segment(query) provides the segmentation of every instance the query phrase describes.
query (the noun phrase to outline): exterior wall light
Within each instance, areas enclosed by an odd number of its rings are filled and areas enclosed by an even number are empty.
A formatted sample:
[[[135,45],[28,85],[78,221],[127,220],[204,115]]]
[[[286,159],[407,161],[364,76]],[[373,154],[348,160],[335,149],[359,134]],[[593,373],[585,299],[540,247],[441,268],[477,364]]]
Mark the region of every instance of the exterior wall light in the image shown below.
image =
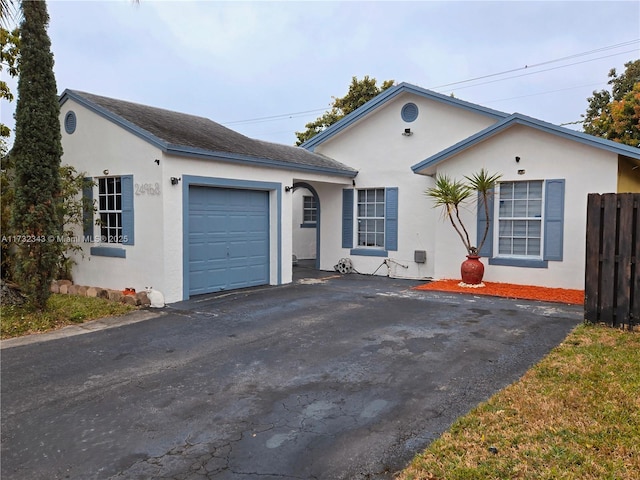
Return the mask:
[[[413,133],[410,128],[405,128],[403,133],[401,134],[404,136],[411,136]]]

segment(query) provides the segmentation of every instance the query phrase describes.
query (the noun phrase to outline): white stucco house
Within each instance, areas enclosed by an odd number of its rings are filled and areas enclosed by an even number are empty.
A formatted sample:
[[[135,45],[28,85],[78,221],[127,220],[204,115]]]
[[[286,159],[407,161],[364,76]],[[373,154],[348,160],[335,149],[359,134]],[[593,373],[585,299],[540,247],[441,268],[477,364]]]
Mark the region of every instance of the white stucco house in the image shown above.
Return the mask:
[[[493,198],[490,236],[484,247],[485,280],[581,289],[584,281],[586,206],[588,193],[640,191],[640,149],[597,138],[518,114],[507,114],[404,83],[392,87],[301,146],[292,147],[251,139],[207,119],[67,89],[60,98],[64,161],[93,179],[93,186],[84,192],[95,200],[97,211],[85,224],[84,258],[79,256],[73,273],[76,283],[114,288],[153,286],[163,292],[168,303],[204,293],[265,284],[277,285],[292,282],[292,257],[315,260],[317,269],[332,270],[343,259],[349,259],[358,272],[409,278],[457,278],[466,249],[424,193],[440,172],[459,179],[483,168],[502,175]],[[477,235],[476,208],[472,204],[464,217],[472,235]]]

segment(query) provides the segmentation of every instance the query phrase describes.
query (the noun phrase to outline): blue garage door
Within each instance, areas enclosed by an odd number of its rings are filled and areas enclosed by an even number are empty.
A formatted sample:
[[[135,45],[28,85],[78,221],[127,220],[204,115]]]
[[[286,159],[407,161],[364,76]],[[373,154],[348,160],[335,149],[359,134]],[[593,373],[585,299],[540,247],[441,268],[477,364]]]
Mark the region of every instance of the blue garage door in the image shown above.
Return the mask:
[[[269,283],[269,205],[268,192],[261,191],[191,186],[189,192],[189,294],[193,295],[265,284]]]

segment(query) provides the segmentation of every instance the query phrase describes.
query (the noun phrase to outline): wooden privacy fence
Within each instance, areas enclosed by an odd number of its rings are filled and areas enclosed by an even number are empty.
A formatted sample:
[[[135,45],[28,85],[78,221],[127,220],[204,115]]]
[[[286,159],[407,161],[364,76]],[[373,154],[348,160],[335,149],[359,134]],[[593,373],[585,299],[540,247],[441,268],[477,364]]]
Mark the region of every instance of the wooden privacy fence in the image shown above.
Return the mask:
[[[585,320],[592,323],[603,322],[613,326],[632,329],[634,325],[640,325],[640,194],[589,194],[587,210],[585,282]]]

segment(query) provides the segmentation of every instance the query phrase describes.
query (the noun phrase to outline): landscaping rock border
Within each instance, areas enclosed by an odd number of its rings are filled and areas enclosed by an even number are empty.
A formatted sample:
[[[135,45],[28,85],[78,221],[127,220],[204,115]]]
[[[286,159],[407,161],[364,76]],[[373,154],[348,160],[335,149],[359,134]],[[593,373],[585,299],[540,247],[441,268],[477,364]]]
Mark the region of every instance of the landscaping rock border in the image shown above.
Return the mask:
[[[133,295],[129,294],[124,294],[123,291],[90,286],[78,285],[69,280],[53,280],[50,289],[52,293],[84,296],[101,298],[134,306],[141,306],[146,307],[150,306],[151,302],[147,295],[146,291],[137,292]]]

